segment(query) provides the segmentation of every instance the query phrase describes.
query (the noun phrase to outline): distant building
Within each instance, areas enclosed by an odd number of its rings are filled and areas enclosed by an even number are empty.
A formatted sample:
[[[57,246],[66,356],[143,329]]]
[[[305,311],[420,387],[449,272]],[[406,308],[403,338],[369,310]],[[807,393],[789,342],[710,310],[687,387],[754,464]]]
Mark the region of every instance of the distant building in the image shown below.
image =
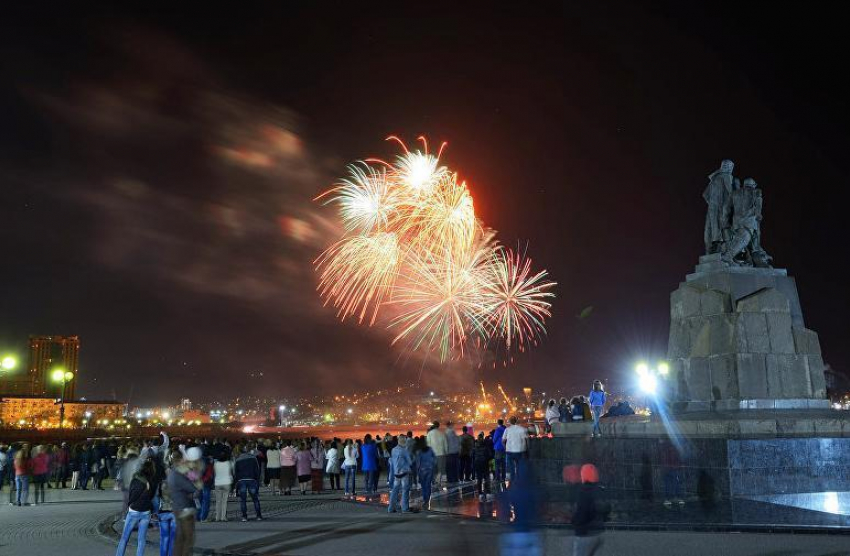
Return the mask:
[[[190,411],[192,408],[192,403],[190,399],[188,398],[183,398],[180,402],[180,410],[185,411]]]
[[[47,397],[60,397],[62,385],[54,383],[50,380],[50,373],[54,370],[59,369],[74,372],[74,378],[66,384],[65,395],[66,400],[73,400],[76,395],[75,388],[78,378],[78,366],[80,342],[78,336],[30,336],[29,343],[30,352],[29,363],[26,374],[16,373],[7,373],[6,377],[0,380],[0,395]]]
[[[29,396],[5,396],[0,399],[0,422],[4,425],[25,424],[37,427],[54,427],[59,425],[60,405],[56,398]],[[123,417],[126,410],[126,404],[113,401],[65,401],[65,416],[66,426],[73,427],[78,427],[82,425],[84,420],[93,423],[102,419],[116,420]]]

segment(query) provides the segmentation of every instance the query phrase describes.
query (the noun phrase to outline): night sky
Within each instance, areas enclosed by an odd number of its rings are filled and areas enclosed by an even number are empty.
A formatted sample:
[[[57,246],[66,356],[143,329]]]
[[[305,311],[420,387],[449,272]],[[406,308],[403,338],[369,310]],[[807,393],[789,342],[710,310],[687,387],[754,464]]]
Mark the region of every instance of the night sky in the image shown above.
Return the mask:
[[[0,254],[0,349],[25,355],[28,334],[78,334],[81,338],[80,387],[83,396],[148,403],[254,394],[284,395],[365,390],[420,380],[425,389],[501,381],[508,387],[569,388],[584,392],[597,376],[622,389],[636,359],[662,357],[666,350],[670,294],[701,256],[706,177],[726,157],[734,159],[738,177],[755,177],[765,194],[763,244],[779,267],[796,277],[807,325],[819,333],[826,361],[839,370],[848,368],[850,291],[846,286],[847,208],[848,54],[845,23],[827,8],[733,3],[608,4],[604,7],[498,7],[498,3],[365,3],[276,2],[216,8],[208,4],[133,12],[44,4],[22,12],[7,5],[0,26]],[[356,158],[394,156],[387,134],[449,142],[444,161],[468,180],[479,215],[508,246],[520,246],[559,283],[548,335],[542,345],[505,368],[477,368],[462,361],[446,364],[392,348],[387,330],[339,323],[318,298],[312,261],[337,233],[333,210],[313,202]]]

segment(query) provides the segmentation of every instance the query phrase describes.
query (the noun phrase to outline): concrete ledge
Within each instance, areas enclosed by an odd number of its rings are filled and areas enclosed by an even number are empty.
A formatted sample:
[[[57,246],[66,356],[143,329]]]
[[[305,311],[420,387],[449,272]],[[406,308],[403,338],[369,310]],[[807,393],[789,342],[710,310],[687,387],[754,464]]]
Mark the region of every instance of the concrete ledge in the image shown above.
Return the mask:
[[[640,415],[603,418],[600,423],[603,436],[617,438],[664,438],[674,434],[692,438],[723,438],[728,439],[850,437],[850,412],[827,409],[768,409],[720,412],[716,411],[673,415],[664,421],[658,416],[647,417]],[[585,438],[591,436],[592,422],[553,423],[553,437]]]

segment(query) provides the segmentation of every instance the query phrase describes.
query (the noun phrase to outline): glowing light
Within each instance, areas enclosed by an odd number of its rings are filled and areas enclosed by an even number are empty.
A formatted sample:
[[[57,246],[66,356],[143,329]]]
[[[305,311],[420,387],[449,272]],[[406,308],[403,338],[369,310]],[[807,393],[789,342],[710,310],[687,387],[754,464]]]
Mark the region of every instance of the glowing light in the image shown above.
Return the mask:
[[[0,367],[5,370],[11,370],[15,368],[17,364],[16,358],[12,356],[5,356],[0,363]]]
[[[641,362],[636,365],[635,369],[638,375],[643,376],[648,374],[649,370],[649,368],[647,364],[643,362]]]
[[[657,367],[659,374],[664,375],[668,375],[670,370],[669,365],[668,363],[664,362],[660,362]]]
[[[284,405],[280,405],[278,409],[282,412],[286,410],[286,406]]]
[[[394,316],[386,323],[397,330],[393,343],[402,342],[409,348],[440,352],[441,360],[462,356],[471,341],[477,347],[523,351],[530,344],[536,344],[545,332],[544,323],[550,315],[553,282],[546,279],[546,271],[532,272],[530,259],[497,244],[494,231],[485,228],[476,217],[473,199],[465,182],[439,162],[440,152],[431,154],[423,137],[423,151],[410,151],[399,139],[392,137],[404,148],[393,164],[373,159],[349,166],[349,175],[317,199],[337,205],[346,235],[323,252],[315,261],[319,279],[318,291],[326,304],[334,305],[341,320],[352,317],[373,326],[384,308],[392,305]]]
[[[657,379],[655,375],[647,373],[639,376],[639,385],[641,389],[645,392],[649,394],[655,394],[657,387]]]
[[[164,412],[162,415],[162,416],[165,420],[169,420],[171,417],[170,413],[168,412]]]

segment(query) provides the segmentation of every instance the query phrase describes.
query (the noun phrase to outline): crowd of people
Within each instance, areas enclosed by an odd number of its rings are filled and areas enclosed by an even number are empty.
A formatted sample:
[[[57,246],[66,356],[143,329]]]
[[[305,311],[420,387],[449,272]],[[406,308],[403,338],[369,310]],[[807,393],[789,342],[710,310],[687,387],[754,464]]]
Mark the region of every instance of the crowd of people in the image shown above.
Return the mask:
[[[365,435],[363,439],[244,440],[208,439],[173,441],[164,431],[156,440],[95,440],[90,442],[31,445],[27,443],[0,444],[0,489],[9,484],[9,504],[21,507],[46,502],[48,489],[103,490],[105,481],[112,479],[112,487],[122,492],[124,523],[117,554],[123,556],[133,531],[138,530],[138,555],[143,553],[147,530],[153,521],[160,532],[161,556],[191,554],[196,521],[227,521],[229,500],[238,497],[241,521],[249,521],[248,498],[252,503],[254,520],[263,520],[259,493],[263,487],[272,497],[335,491],[350,499],[356,496],[377,497],[382,476],[389,495],[388,512],[416,512],[410,502],[411,489],[421,490],[422,508],[429,507],[433,489],[447,489],[456,484],[475,481],[482,502],[491,498],[491,483],[515,478],[528,448],[528,429],[518,424],[515,416],[508,427],[500,420],[496,429],[474,435],[470,426],[455,427],[454,423],[433,422],[426,435]]]
[[[603,415],[603,410],[607,400],[607,394],[601,381],[595,380],[588,396],[581,395],[573,397],[569,402],[563,396],[558,404],[554,399],[550,399],[545,409],[546,432],[551,432],[553,424],[557,422],[564,423],[579,421],[593,421],[592,437],[601,436],[600,420]],[[618,407],[622,408],[625,414],[626,409],[621,407],[623,403],[628,407],[628,402],[619,402]],[[635,413],[632,409],[631,414]]]

